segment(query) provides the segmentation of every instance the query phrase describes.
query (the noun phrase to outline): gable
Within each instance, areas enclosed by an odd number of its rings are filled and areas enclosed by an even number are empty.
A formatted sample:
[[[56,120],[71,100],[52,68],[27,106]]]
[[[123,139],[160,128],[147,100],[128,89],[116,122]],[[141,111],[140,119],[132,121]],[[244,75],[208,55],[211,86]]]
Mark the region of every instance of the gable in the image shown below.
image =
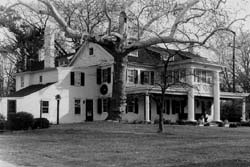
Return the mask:
[[[112,64],[113,62],[113,58],[111,54],[110,54],[104,49],[99,45],[94,43],[89,42],[85,42],[81,48],[78,51],[71,61],[69,65],[69,66],[82,67],[86,67],[96,65],[101,65]]]

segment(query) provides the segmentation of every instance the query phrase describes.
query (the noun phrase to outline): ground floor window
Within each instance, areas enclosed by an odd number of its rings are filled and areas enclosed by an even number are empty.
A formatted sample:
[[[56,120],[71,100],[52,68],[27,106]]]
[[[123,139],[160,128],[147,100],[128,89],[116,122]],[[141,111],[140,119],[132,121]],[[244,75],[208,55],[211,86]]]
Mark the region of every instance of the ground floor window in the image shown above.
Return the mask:
[[[42,113],[49,113],[49,101],[41,101],[41,109]]]
[[[135,113],[138,114],[138,108],[139,110],[138,105],[138,98],[130,97],[127,99],[127,106],[126,111],[129,112]]]
[[[74,106],[75,110],[75,114],[81,114],[81,100],[79,99],[75,99],[75,103]]]
[[[111,102],[111,98],[99,98],[97,101],[97,106],[98,104],[97,108],[97,112],[100,114],[102,114],[102,112],[108,112],[110,109]]]

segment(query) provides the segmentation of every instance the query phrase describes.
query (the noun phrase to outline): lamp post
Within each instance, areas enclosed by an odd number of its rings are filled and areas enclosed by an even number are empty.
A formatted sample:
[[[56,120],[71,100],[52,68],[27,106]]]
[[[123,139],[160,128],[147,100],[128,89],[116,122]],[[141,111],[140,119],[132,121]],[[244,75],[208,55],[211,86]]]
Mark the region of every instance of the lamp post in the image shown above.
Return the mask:
[[[59,123],[59,109],[61,97],[58,93],[55,97],[55,98],[57,101],[57,126]]]

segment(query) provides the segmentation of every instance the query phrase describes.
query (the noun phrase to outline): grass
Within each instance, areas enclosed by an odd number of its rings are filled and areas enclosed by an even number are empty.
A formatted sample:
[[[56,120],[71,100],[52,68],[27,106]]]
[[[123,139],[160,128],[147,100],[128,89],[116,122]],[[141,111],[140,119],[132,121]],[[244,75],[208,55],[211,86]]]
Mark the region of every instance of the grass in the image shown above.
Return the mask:
[[[156,133],[157,129],[157,125],[142,125],[100,122],[93,123],[72,124],[52,126],[50,129],[11,132],[7,132],[0,134],[0,159],[21,166],[29,166],[33,167],[37,166],[70,167],[76,167],[80,166],[89,167],[160,167],[166,166],[181,167],[225,167],[241,167],[250,166],[250,128],[229,128],[209,127],[165,125],[165,133],[160,134]]]

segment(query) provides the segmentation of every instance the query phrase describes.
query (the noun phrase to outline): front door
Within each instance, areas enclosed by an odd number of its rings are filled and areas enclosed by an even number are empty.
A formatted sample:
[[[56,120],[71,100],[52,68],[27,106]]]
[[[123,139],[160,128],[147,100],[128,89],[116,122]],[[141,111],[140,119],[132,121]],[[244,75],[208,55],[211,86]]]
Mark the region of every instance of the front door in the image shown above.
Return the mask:
[[[9,116],[9,115],[15,113],[16,113],[16,100],[8,100],[7,103],[7,120]]]
[[[93,121],[93,100],[87,99],[86,102],[86,121]]]

